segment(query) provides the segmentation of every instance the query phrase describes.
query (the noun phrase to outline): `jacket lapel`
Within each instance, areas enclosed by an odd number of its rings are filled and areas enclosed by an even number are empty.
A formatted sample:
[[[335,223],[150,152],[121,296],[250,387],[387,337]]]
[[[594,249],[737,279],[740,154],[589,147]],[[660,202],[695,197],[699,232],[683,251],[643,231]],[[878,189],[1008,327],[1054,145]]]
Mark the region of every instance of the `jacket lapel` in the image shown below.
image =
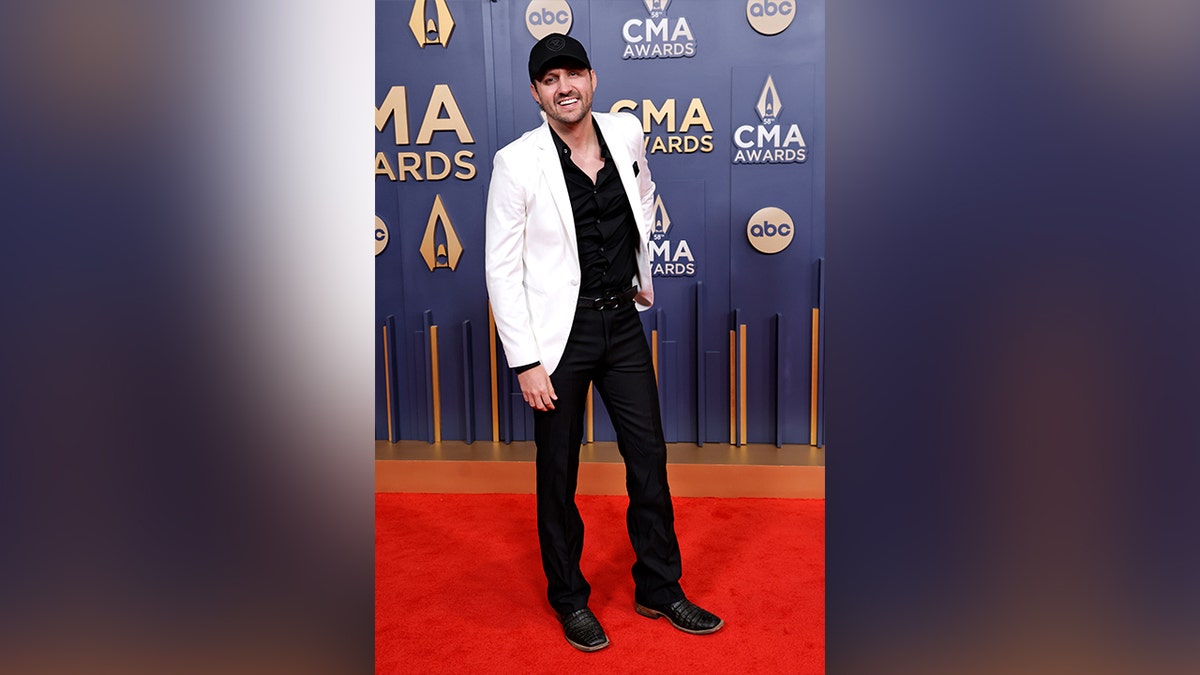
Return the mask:
[[[611,158],[615,162],[617,170],[632,210],[639,233],[644,243],[646,236],[646,225],[643,221],[642,204],[637,182],[632,170],[632,164],[634,160],[630,157],[625,139],[613,125],[609,123],[609,119],[603,114],[593,113],[596,120],[605,138]]]
[[[561,224],[573,250],[577,250],[576,232],[571,203],[560,160],[547,123],[543,124],[537,131],[536,138],[538,164],[546,182],[550,187],[550,193],[560,217]]]

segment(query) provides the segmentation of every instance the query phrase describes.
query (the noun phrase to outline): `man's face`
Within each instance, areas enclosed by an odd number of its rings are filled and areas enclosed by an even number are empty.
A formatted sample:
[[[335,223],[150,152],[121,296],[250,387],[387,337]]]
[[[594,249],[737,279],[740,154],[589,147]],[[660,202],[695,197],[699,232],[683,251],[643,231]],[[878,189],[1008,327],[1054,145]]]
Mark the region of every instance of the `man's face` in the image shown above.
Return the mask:
[[[550,69],[541,74],[540,78],[531,84],[531,92],[535,100],[548,117],[564,124],[574,124],[580,122],[591,110],[596,81],[594,72],[580,65],[570,65],[565,67]]]

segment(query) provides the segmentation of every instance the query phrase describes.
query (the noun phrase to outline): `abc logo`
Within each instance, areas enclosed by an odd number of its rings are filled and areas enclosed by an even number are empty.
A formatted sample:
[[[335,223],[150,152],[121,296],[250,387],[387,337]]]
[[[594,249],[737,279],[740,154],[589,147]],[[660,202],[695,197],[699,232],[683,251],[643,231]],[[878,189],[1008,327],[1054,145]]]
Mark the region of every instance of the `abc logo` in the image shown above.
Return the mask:
[[[765,207],[755,212],[751,217],[747,226],[747,236],[750,243],[755,249],[765,254],[773,254],[782,251],[791,243],[795,229],[792,219],[788,213],[777,207]]]
[[[377,216],[375,218],[375,255],[378,256],[386,247],[388,243],[389,237],[387,226],[382,219]]]
[[[526,26],[533,37],[539,40],[551,33],[568,33],[572,23],[573,17],[571,9],[566,0],[532,0],[527,7],[525,13]]]
[[[746,6],[747,19],[754,30],[765,35],[775,35],[786,29],[794,19],[795,13],[795,2],[791,0],[748,0]]]

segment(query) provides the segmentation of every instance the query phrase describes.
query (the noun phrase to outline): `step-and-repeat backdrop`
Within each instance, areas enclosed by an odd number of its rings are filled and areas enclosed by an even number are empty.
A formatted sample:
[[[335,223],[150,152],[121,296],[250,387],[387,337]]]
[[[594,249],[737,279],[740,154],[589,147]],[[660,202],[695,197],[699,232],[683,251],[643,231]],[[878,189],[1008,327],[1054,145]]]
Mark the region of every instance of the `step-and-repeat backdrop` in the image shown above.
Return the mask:
[[[652,247],[656,304],[641,317],[655,357],[667,441],[697,443],[823,444],[821,351],[824,247],[824,1],[815,0],[376,0],[376,294],[377,394],[376,439],[531,441],[532,420],[491,326],[484,277],[484,215],[492,158],[496,150],[542,122],[528,89],[527,60],[531,45],[548,32],[570,33],[587,47],[598,81],[594,110],[629,112],[642,120],[649,164],[659,191]],[[615,440],[602,400],[597,395],[588,414],[587,440]]]

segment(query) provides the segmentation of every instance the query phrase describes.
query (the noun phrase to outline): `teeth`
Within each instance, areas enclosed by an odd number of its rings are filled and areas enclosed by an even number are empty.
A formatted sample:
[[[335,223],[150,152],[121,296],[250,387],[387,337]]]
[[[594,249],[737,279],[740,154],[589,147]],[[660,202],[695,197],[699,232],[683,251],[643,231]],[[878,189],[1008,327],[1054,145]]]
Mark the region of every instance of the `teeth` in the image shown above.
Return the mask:
[[[577,98],[570,98],[566,99],[560,100],[560,105],[569,105],[574,103],[577,102]]]

